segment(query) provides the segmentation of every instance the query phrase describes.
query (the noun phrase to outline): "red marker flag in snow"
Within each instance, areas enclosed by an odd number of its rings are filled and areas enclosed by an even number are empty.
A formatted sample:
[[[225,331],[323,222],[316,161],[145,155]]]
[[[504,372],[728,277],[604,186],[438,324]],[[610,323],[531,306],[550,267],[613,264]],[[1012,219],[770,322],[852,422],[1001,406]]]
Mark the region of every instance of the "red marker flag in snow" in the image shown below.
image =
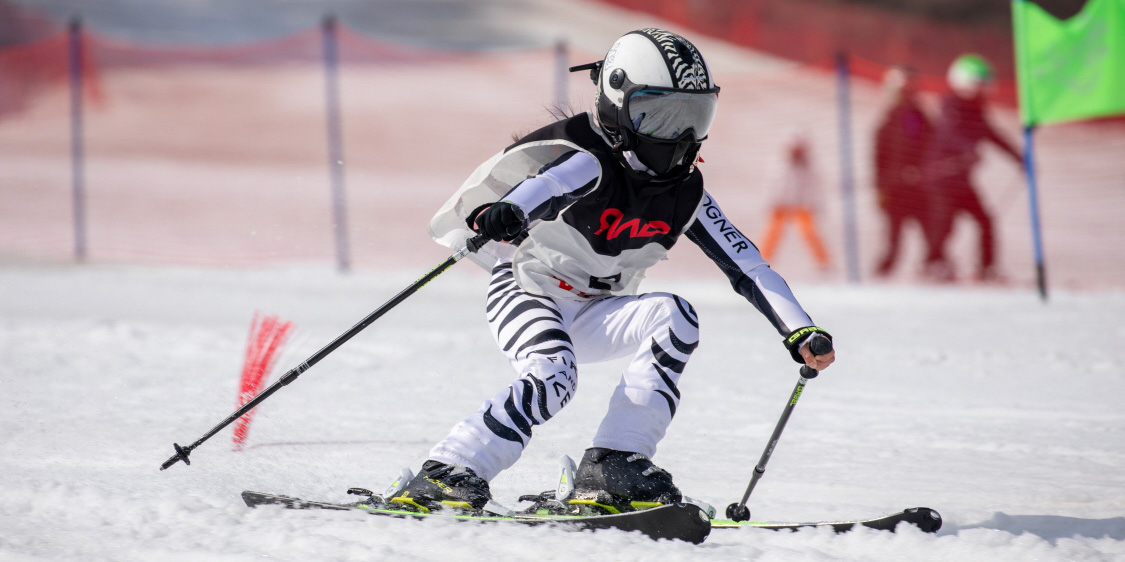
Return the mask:
[[[278,353],[285,343],[293,327],[292,322],[281,322],[277,316],[261,316],[256,311],[251,324],[241,378],[237,407],[241,408],[261,392],[275,363]],[[247,437],[250,425],[257,407],[237,420],[234,427],[233,440],[235,452],[241,450]]]

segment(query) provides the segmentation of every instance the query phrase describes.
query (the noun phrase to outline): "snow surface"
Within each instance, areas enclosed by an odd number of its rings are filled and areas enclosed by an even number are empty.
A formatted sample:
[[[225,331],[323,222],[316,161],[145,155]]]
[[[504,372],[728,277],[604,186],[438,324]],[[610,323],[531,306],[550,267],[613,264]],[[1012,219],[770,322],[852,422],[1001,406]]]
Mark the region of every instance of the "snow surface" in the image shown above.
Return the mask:
[[[282,371],[300,362],[407,285],[422,272],[334,274],[325,265],[246,270],[11,265],[0,271],[0,561],[494,560],[1059,561],[1125,560],[1125,415],[1120,406],[1125,390],[1118,348],[1124,340],[1125,293],[1055,293],[1046,305],[1031,291],[884,286],[794,285],[795,291],[820,324],[835,334],[839,361],[810,383],[750,503],[756,519],[797,520],[869,517],[922,505],[941,511],[946,525],[936,536],[905,527],[895,534],[864,529],[838,536],[825,529],[780,533],[761,530],[715,531],[702,546],[651,540],[638,534],[378,518],[359,513],[247,509],[238,496],[244,488],[339,502],[350,485],[382,489],[404,465],[417,470],[428,449],[450,426],[514,377],[489,338],[481,312],[486,276],[467,262],[454,267],[264,403],[251,427],[248,450],[232,453],[229,427],[193,452],[191,465],[158,470],[176,442],[189,444],[233,411],[250,318],[256,310],[295,322],[298,330],[278,362]],[[683,403],[656,459],[687,493],[721,507],[739,498],[797,376],[769,324],[715,274],[692,279],[668,275],[662,264],[644,289],[675,291],[693,302],[702,317],[702,342],[682,380]],[[519,494],[552,488],[559,455],[579,456],[593,433],[621,365],[609,362],[581,368],[581,393],[560,415],[537,431],[521,462],[492,482],[497,500],[514,505]]]

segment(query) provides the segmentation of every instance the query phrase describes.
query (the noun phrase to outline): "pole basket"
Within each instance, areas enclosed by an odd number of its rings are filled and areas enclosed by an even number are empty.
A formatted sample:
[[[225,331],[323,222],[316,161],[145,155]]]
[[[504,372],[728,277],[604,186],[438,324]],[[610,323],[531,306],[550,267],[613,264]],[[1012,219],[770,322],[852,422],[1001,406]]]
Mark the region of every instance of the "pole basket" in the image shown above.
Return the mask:
[[[276,362],[277,356],[287,340],[293,328],[292,322],[283,322],[276,316],[262,316],[257,310],[252,318],[241,376],[237,407],[241,408],[262,391]],[[236,420],[233,432],[233,451],[239,451],[243,449],[256,408]]]

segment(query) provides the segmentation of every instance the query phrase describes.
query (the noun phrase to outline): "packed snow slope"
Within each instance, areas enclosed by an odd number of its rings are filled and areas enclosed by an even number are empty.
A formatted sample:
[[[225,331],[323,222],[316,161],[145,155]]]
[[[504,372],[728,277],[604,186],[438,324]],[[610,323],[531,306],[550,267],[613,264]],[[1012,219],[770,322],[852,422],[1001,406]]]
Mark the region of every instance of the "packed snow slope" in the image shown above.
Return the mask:
[[[702,546],[654,541],[638,534],[378,518],[359,513],[247,509],[238,496],[244,488],[339,502],[350,485],[383,489],[403,466],[416,469],[450,426],[515,376],[490,340],[482,315],[485,275],[466,262],[439,277],[260,406],[246,450],[233,453],[229,428],[195,450],[191,464],[158,470],[176,442],[188,445],[234,410],[248,327],[256,310],[295,322],[298,330],[279,360],[279,371],[293,367],[406,286],[423,272],[336,274],[321,266],[247,270],[152,269],[104,266],[6,266],[0,269],[0,508],[0,561],[295,560],[679,560],[850,561],[951,560],[1071,562],[1125,560],[1125,415],[1120,406],[1125,384],[1120,362],[1125,296],[1120,293],[1055,293],[1045,305],[1032,292],[887,286],[794,286],[795,292],[817,321],[836,335],[837,364],[810,383],[750,503],[755,520],[806,520],[869,517],[920,505],[940,510],[947,524],[936,536],[903,527],[897,534],[865,530],[838,536],[824,530],[778,533],[759,530],[715,531]],[[661,265],[644,289],[673,291],[692,301],[702,319],[702,342],[682,379],[683,404],[655,460],[672,473],[685,493],[721,507],[739,498],[798,374],[765,318],[731,291],[718,272],[696,280],[660,278]],[[579,456],[593,433],[622,364],[582,365],[580,393],[555,420],[539,428],[520,463],[491,482],[497,500],[514,506],[518,495],[552,488],[559,456]]]

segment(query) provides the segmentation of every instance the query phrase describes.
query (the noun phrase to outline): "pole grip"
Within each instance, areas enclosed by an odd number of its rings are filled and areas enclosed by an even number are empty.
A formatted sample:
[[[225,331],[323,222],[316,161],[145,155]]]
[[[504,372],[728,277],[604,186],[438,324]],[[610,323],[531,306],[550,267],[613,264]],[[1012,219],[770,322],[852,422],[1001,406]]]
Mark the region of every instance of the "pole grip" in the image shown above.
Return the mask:
[[[477,235],[469,239],[466,243],[466,249],[471,253],[475,253],[489,241],[485,236],[481,235]]]
[[[810,338],[808,343],[809,349],[814,355],[823,355],[833,351],[832,341],[826,337],[820,334],[813,334]],[[805,365],[800,368],[800,376],[806,379],[811,379],[817,377],[820,372]]]

